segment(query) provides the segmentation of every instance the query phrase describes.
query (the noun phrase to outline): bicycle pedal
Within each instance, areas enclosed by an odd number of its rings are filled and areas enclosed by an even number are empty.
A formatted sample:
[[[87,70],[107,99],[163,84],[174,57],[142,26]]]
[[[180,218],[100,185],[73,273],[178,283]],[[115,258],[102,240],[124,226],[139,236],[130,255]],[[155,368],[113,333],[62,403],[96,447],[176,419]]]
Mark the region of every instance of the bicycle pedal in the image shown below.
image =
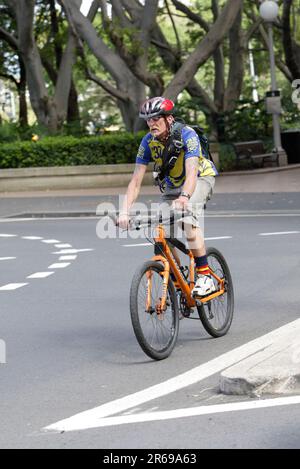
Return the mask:
[[[192,294],[192,296],[195,300],[196,298],[200,299],[204,299],[216,293],[218,291],[216,290],[214,291],[209,293],[205,295],[200,296],[198,295],[197,294],[197,293]]]

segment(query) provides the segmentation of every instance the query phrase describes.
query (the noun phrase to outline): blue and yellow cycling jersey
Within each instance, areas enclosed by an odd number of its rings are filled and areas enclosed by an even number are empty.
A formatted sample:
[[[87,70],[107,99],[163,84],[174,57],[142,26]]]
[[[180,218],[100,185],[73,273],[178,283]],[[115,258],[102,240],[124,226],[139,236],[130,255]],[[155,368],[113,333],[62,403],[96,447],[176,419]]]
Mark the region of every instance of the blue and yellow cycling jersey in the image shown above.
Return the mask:
[[[212,161],[208,160],[203,153],[197,133],[192,128],[185,126],[182,130],[182,135],[183,147],[174,167],[170,171],[169,175],[164,179],[168,187],[181,187],[185,181],[185,162],[188,158],[195,157],[199,158],[199,170],[198,177],[209,176],[216,176],[218,173]],[[165,146],[150,133],[148,133],[143,139],[140,145],[136,159],[136,163],[139,164],[148,165],[153,160],[158,166],[162,166],[162,157]]]

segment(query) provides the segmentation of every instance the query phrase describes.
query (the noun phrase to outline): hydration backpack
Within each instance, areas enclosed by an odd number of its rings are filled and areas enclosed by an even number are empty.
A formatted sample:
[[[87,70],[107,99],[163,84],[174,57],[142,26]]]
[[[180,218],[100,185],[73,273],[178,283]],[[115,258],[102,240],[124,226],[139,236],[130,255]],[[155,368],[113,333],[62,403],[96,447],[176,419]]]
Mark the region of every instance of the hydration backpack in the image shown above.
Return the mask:
[[[184,145],[182,137],[182,129],[187,126],[192,128],[197,134],[200,142],[203,155],[205,158],[213,162],[213,159],[210,150],[209,141],[205,134],[203,129],[197,125],[189,125],[182,121],[176,120],[172,127],[172,129],[169,138],[166,143],[162,156],[162,165],[154,168],[154,172],[153,175],[156,182],[160,187],[161,190],[163,190],[163,185],[164,179],[168,176],[170,172],[174,167]]]

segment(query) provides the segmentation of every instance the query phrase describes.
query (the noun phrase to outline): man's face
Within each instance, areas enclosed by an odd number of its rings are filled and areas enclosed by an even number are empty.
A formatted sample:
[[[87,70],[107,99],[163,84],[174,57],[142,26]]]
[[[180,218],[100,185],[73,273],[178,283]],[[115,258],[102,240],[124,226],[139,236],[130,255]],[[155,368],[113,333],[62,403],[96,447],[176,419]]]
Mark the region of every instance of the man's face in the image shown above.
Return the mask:
[[[158,117],[154,117],[147,120],[147,124],[149,127],[151,134],[155,137],[159,139],[159,138],[164,137],[167,132],[168,128],[167,127],[167,123],[166,119],[162,116],[156,116]]]

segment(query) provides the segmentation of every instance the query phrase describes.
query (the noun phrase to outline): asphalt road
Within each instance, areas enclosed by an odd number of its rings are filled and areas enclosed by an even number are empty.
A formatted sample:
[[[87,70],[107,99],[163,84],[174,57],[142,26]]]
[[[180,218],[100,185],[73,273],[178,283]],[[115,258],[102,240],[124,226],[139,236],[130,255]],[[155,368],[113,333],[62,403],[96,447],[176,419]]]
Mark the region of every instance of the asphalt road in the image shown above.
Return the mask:
[[[76,196],[44,196],[42,197],[6,197],[1,200],[0,207],[0,217],[20,217],[36,215],[54,214],[95,214],[98,206],[104,203],[112,203],[118,208],[119,196],[112,195]],[[207,208],[208,212],[239,211],[267,212],[272,211],[285,211],[294,212],[299,210],[300,204],[300,192],[260,192],[257,187],[255,193],[216,193],[208,204]],[[147,204],[158,202],[160,198],[159,194],[151,195],[141,195],[138,201]],[[124,193],[125,189],[121,192]]]
[[[96,234],[97,219],[11,221],[0,223],[0,258],[1,338],[6,344],[6,364],[0,364],[0,391],[1,397],[0,448],[263,448],[300,448],[300,405],[269,407],[263,409],[235,410],[163,420],[143,421],[61,433],[45,432],[45,427],[77,414],[143,390],[212,361],[240,346],[294,320],[299,317],[300,231],[300,212],[290,215],[287,210],[265,216],[231,213],[207,217],[206,237],[229,237],[207,242],[221,250],[227,259],[232,272],[236,295],[235,316],[231,331],[226,337],[216,340],[210,339],[198,321],[182,320],[177,346],[169,358],[160,362],[151,361],[140,349],[133,334],[129,316],[129,291],[131,278],[137,266],[152,255],[151,247],[143,246],[127,247],[123,245],[144,243],[145,240],[99,239]],[[250,402],[251,398],[220,395],[218,387],[218,374],[208,374],[207,378],[152,400],[151,392],[145,401],[119,412],[119,403],[114,404],[117,415],[125,416],[236,403]],[[78,256],[69,260],[65,256]]]

